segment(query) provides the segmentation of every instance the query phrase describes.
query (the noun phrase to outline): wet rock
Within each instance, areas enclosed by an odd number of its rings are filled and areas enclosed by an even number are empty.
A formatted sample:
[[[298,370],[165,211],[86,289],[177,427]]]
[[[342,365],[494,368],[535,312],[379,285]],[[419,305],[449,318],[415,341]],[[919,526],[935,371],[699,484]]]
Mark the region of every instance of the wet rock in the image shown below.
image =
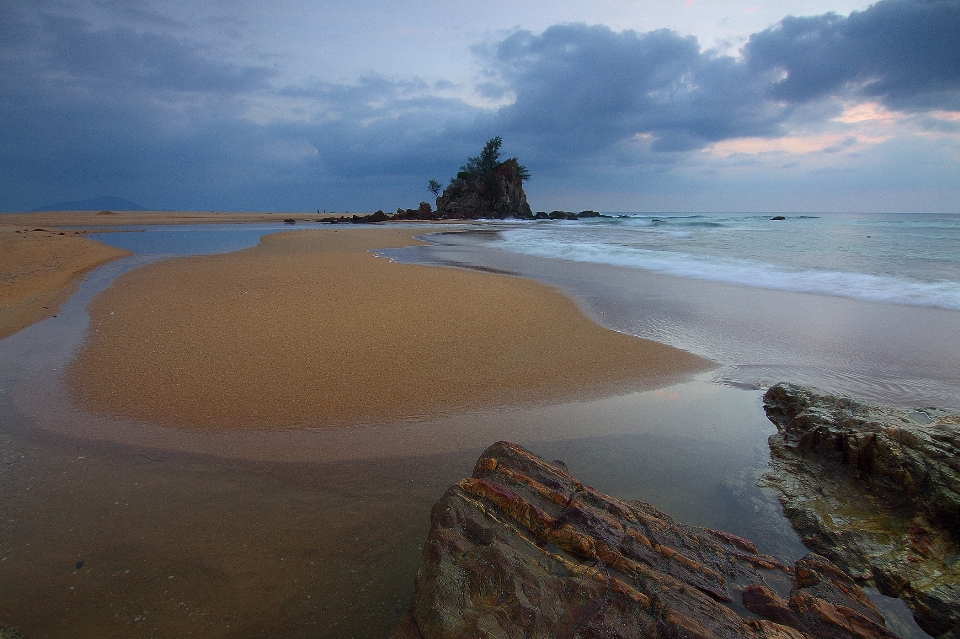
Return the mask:
[[[17,628],[0,623],[0,639],[25,639],[25,635],[20,631]]]
[[[416,595],[392,639],[422,639],[476,637],[646,637],[726,638],[895,637],[857,584],[825,558],[810,554],[791,568],[759,552],[752,542],[724,532],[684,525],[644,502],[616,500],[582,484],[557,463],[550,464],[512,443],[497,442],[481,455],[471,476],[450,487],[431,512],[431,524],[416,579]]]
[[[764,396],[765,411],[779,432],[770,438],[771,470],[761,481],[777,491],[785,513],[807,546],[887,596],[903,598],[923,631],[937,637],[960,637],[960,458],[960,418],[931,409],[907,411],[871,406],[799,386],[779,384],[770,388]]]

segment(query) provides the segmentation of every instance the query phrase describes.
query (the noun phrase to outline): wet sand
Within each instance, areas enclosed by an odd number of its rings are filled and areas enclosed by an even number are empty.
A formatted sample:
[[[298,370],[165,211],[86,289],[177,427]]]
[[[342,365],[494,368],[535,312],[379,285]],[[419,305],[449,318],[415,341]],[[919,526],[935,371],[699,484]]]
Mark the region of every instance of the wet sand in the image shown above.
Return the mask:
[[[279,222],[289,218],[299,222],[314,221],[333,216],[339,217],[340,214],[288,213],[277,212],[271,213],[239,212],[131,211],[55,211],[51,212],[13,213],[0,215],[0,223],[17,227],[21,226],[90,227],[154,225],[211,224],[226,224],[268,222]]]
[[[656,386],[712,365],[684,352],[600,328],[580,313],[575,304],[549,287],[518,278],[450,269],[395,264],[366,252],[369,248],[410,244],[410,229],[330,229],[269,237],[261,246],[234,254],[169,260],[131,271],[93,302],[87,345],[70,371],[75,391],[95,393],[84,411],[73,411],[56,396],[58,365],[11,371],[12,384],[0,386],[0,477],[4,525],[0,530],[0,622],[18,626],[30,636],[385,637],[394,628],[408,602],[431,507],[449,484],[468,473],[481,448],[507,433],[519,441],[562,439],[598,428],[594,407],[578,404],[528,411],[467,413],[463,410],[546,403]],[[97,436],[110,430],[114,413],[190,429],[150,426],[172,444],[153,447]],[[254,455],[206,454],[190,442],[243,440]],[[376,427],[264,431],[263,426],[353,424],[375,422]],[[637,429],[636,407],[623,406],[618,432]],[[328,446],[327,435],[350,439],[349,455]],[[634,445],[656,459],[665,449],[640,439]],[[619,439],[598,465],[605,468],[625,447]],[[39,380],[42,398],[23,394]],[[145,410],[126,400],[154,402]],[[130,430],[150,430],[134,420]]]
[[[407,605],[432,506],[451,482],[468,475],[479,452],[497,438],[511,438],[547,459],[564,459],[580,479],[612,495],[646,500],[689,522],[745,534],[785,560],[803,553],[779,516],[779,505],[754,485],[767,460],[766,438],[774,428],[763,415],[757,390],[747,391],[699,380],[651,391],[519,410],[500,407],[420,421],[412,418],[364,428],[258,430],[171,428],[74,410],[59,389],[64,358],[37,356],[37,341],[52,339],[51,352],[61,352],[67,329],[84,330],[71,307],[84,307],[73,299],[59,318],[33,327],[0,343],[0,513],[0,622],[17,626],[30,637],[360,637],[388,637]],[[268,297],[292,280],[307,279],[314,298],[321,278],[351,277],[352,268],[323,269],[319,279],[312,264],[325,256],[309,247],[283,249],[296,267],[255,289],[248,285],[271,270],[256,272],[277,256],[254,259],[231,276]],[[356,258],[368,276],[383,268],[422,282],[403,266],[367,254],[361,246],[345,246],[336,261],[343,266]],[[445,276],[476,275],[489,286],[525,280],[447,269],[419,267]],[[154,266],[183,265],[195,275],[208,267],[209,258],[189,258]],[[279,346],[273,323],[256,323],[257,335]],[[663,385],[668,378],[626,376],[618,382]],[[573,385],[567,400],[610,390]],[[144,439],[114,437],[118,422],[130,433],[164,433]],[[388,228],[358,235],[384,246]],[[313,338],[324,331],[324,324],[299,318]],[[150,301],[157,291],[141,289],[139,300]],[[128,379],[114,391],[137,385],[137,379]],[[173,320],[186,311],[168,311]],[[182,288],[190,279],[172,282]],[[651,345],[629,337],[631,344]]]
[[[267,236],[257,247],[230,254],[168,260],[127,272],[93,302],[87,343],[69,367],[68,382],[79,404],[87,411],[194,429],[222,430],[381,424],[499,406],[525,406],[649,388],[710,367],[710,362],[673,348],[601,328],[581,313],[573,301],[545,285],[519,278],[453,269],[396,264],[370,254],[369,249],[411,245],[409,228],[345,229],[337,228]]]
[[[0,340],[38,321],[55,315],[61,305],[76,289],[77,284],[84,275],[96,267],[130,253],[83,237],[79,231],[52,230],[31,224],[40,220],[26,219],[27,225],[9,225],[10,220],[4,215],[0,220]]]

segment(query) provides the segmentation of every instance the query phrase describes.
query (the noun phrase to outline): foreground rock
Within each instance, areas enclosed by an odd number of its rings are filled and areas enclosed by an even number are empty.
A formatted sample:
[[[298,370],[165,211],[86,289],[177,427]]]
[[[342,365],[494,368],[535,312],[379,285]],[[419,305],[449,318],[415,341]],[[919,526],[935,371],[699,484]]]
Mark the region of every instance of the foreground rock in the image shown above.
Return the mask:
[[[777,425],[779,433],[771,437],[772,469],[763,482],[778,492],[784,511],[807,546],[832,561],[865,584],[873,584],[885,595],[903,598],[923,630],[936,637],[960,637],[960,495],[960,418],[935,411],[901,411],[869,406],[802,387],[779,383],[765,393],[764,404],[768,417]]]
[[[809,555],[790,568],[759,552],[751,542],[726,533],[683,525],[646,503],[618,501],[581,484],[566,472],[561,461],[549,464],[515,445],[500,441],[483,453],[471,477],[454,484],[433,508],[429,533],[417,575],[415,598],[393,639],[419,639],[481,637],[646,637],[734,637],[798,639],[804,637],[896,637],[884,627],[882,617],[855,583],[823,557]]]

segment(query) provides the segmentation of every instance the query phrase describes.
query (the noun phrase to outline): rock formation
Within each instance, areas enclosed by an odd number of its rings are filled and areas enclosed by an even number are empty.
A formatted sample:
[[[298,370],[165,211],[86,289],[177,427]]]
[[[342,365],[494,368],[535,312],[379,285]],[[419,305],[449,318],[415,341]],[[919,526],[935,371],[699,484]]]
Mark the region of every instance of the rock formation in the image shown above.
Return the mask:
[[[904,599],[922,629],[935,637],[960,637],[960,458],[960,419],[932,409],[905,411],[869,406],[794,385],[780,384],[771,387],[764,396],[765,410],[780,432],[770,438],[771,470],[762,481],[777,491],[784,511],[807,546],[832,561],[864,584],[873,584],[885,595]]]
[[[522,186],[521,171],[516,159],[508,159],[498,165],[490,175],[469,175],[462,173],[452,181],[437,199],[437,212],[443,219],[466,219],[489,218],[503,219],[509,217],[532,219],[533,215]]]
[[[561,461],[549,464],[514,444],[499,441],[481,455],[471,477],[452,486],[432,509],[430,529],[416,578],[416,594],[393,639],[447,639],[471,637],[596,638],[658,637],[725,638],[895,637],[867,597],[852,580],[823,557],[809,555],[790,568],[763,554],[749,541],[727,533],[683,525],[646,503],[616,500],[582,484],[567,473]]]

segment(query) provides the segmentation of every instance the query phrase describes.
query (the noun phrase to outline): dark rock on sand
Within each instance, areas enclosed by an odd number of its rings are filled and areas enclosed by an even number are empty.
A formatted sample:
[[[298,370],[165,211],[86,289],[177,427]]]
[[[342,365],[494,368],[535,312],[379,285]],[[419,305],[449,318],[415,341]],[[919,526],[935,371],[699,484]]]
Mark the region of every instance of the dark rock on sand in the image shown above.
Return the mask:
[[[392,639],[419,639],[481,637],[715,638],[896,637],[883,625],[883,619],[857,585],[827,559],[810,554],[790,568],[759,552],[750,541],[724,532],[684,525],[644,502],[618,500],[602,494],[571,477],[559,463],[547,463],[514,444],[499,441],[482,454],[471,477],[453,485],[431,511],[431,525],[416,579],[416,595]]]
[[[960,458],[960,418],[931,409],[908,411],[870,406],[798,386],[779,384],[770,388],[763,398],[767,414],[780,431],[770,438],[771,470],[762,481],[777,491],[786,515],[807,546],[830,560],[865,584],[873,584],[885,595],[903,598],[923,630],[936,637],[960,637]]]

